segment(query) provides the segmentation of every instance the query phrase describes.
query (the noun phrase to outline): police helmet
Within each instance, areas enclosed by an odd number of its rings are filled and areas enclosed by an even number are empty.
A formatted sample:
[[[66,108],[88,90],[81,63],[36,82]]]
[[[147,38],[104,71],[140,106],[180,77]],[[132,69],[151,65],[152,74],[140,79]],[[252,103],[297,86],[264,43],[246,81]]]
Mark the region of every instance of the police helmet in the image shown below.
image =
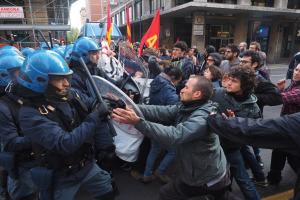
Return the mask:
[[[70,61],[71,57],[71,55],[74,44],[70,44],[66,46],[64,53],[64,57],[67,62]]]
[[[15,70],[20,69],[25,59],[23,57],[16,55],[5,55],[1,57],[0,62],[0,86],[7,86],[12,79],[12,72]]]
[[[40,49],[48,50],[50,46],[50,43],[49,42],[45,43],[47,42],[41,42],[40,45]]]
[[[8,54],[13,55],[11,54],[22,56],[22,54],[16,47],[12,46],[5,46],[1,48],[0,49],[0,56]]]
[[[53,51],[49,50],[37,50],[27,58],[21,68],[19,76],[17,79],[18,83],[24,87],[38,93],[44,93],[48,85],[49,76],[53,75],[58,76],[64,76],[71,75],[73,72],[68,66],[64,59],[58,54]]]
[[[82,57],[86,64],[87,63],[89,62],[89,55],[88,57],[89,52],[94,51],[99,51],[100,49],[96,42],[91,39],[91,38],[86,37],[85,37],[78,38],[73,47],[71,58],[72,60],[79,61],[79,58]]]
[[[22,53],[24,57],[26,57],[32,54],[35,50],[33,48],[27,47],[25,49],[24,47],[21,51],[21,53]]]
[[[65,46],[57,46],[59,47],[54,47],[52,50],[57,53],[63,58],[64,58],[64,56]]]

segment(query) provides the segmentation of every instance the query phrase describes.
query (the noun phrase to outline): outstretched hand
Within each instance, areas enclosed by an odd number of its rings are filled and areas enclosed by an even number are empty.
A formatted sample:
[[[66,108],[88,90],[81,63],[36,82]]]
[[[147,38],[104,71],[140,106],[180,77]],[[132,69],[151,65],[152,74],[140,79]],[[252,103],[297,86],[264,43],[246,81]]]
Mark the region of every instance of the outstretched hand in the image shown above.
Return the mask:
[[[140,122],[140,117],[138,116],[137,115],[134,110],[127,107],[125,108],[127,109],[119,108],[113,109],[112,118],[114,120],[121,123],[128,124],[136,125],[137,124]]]

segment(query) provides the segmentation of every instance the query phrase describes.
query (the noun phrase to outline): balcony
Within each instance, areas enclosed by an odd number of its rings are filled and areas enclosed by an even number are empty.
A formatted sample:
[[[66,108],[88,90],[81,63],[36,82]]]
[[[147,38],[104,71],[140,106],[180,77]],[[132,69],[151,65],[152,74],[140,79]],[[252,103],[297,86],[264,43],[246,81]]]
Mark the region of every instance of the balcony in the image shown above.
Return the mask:
[[[207,0],[208,3],[215,3],[230,4],[237,4],[237,0]]]

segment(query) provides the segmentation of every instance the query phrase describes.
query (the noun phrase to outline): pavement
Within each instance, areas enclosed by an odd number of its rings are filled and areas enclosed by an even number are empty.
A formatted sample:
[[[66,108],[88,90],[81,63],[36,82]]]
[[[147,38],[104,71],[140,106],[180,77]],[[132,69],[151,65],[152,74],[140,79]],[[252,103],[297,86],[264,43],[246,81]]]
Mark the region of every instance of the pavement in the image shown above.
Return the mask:
[[[115,200],[154,200],[158,199],[158,195],[159,189],[162,185],[157,181],[148,184],[144,184],[137,181],[132,178],[128,172],[117,170],[115,174],[116,181],[119,188],[120,194]],[[278,186],[269,186],[266,188],[256,187],[261,195],[263,200],[287,200],[291,197],[293,192],[292,189],[296,179],[296,175],[287,163],[282,173],[283,178],[281,182]],[[268,65],[271,73],[271,79],[274,84],[279,80],[285,78],[285,76],[288,64],[271,64],[273,65]],[[280,116],[281,106],[276,106],[270,107],[266,106],[264,110],[264,118],[275,118]],[[261,149],[261,155],[264,162],[264,171],[266,176],[268,172],[270,165],[271,153],[272,151],[268,149]],[[234,182],[233,184],[233,192],[243,199],[241,192],[238,187]],[[82,193],[77,199],[90,199],[87,194]],[[172,171],[170,176],[177,176]],[[198,199],[200,200],[202,198],[194,198],[194,200]],[[249,172],[249,173],[251,177],[251,172]]]

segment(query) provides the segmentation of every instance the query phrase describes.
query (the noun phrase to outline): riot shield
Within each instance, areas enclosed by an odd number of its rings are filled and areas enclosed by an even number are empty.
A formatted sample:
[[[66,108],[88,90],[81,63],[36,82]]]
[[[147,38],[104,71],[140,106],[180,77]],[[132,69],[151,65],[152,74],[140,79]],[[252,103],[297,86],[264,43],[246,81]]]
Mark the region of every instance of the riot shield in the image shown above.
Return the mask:
[[[114,137],[114,143],[116,147],[116,153],[119,158],[128,162],[132,162],[136,161],[138,154],[139,148],[144,136],[136,129],[135,129],[133,125],[124,124],[113,121],[113,125],[118,135]],[[143,117],[143,115],[140,110],[132,100],[121,90],[113,84],[105,79],[97,76],[93,76],[98,89],[102,96],[111,99],[117,100],[121,99],[126,105],[134,110],[138,116]]]
[[[107,56],[106,54],[102,54],[100,58],[99,59],[97,67],[103,70],[106,74],[109,77],[115,81],[120,81],[123,77],[125,71],[124,67],[115,57],[111,56]]]
[[[145,94],[144,94],[147,89],[148,85],[149,70],[142,58],[137,56],[137,52],[133,49],[131,44],[127,42],[120,42],[119,45],[119,55],[118,57],[121,63],[123,63],[125,69],[128,75],[132,77],[139,87],[141,91],[140,92],[140,99],[139,103],[143,103],[144,101]]]

